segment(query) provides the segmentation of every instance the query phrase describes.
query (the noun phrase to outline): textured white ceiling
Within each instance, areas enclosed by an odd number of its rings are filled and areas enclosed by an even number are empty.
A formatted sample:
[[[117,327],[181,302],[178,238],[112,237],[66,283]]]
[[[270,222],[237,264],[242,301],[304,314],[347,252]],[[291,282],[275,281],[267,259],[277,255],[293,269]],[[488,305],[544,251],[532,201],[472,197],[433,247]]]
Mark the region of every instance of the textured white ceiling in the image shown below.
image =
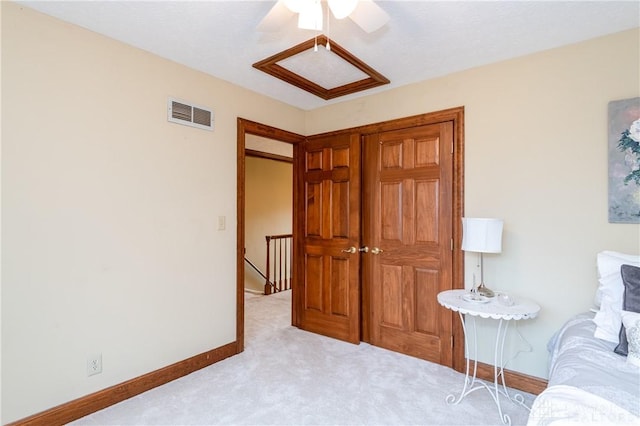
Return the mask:
[[[18,1],[23,5],[121,41],[306,110],[471,68],[640,26],[640,1],[632,1],[376,1],[392,17],[388,25],[370,35],[366,33],[348,19],[331,21],[329,36],[354,55],[391,80],[390,84],[344,97],[326,101],[253,68],[252,64],[313,37],[317,33],[297,29],[294,18],[279,32],[261,33],[255,29],[275,1]]]

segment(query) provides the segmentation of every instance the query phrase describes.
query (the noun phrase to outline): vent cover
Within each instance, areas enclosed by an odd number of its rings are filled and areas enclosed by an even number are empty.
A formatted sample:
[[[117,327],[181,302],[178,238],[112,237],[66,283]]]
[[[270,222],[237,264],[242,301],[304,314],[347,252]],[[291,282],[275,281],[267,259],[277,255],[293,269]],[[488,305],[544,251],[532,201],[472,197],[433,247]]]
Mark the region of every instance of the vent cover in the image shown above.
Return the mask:
[[[199,106],[173,98],[168,98],[168,121],[189,126],[212,131],[213,129],[214,119],[213,112],[204,107]]]

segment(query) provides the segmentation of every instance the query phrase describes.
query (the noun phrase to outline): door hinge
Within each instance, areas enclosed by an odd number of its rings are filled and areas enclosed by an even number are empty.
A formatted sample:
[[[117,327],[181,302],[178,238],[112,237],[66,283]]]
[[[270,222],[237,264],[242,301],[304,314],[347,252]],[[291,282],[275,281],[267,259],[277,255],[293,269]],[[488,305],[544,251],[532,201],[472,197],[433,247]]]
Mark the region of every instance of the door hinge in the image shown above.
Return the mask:
[[[450,241],[450,248],[452,252],[454,249],[454,243],[452,238]]]
[[[451,152],[453,155],[454,151],[454,144],[452,141],[451,146]]]
[[[452,334],[450,337],[450,343],[452,350],[454,347],[454,337]]]

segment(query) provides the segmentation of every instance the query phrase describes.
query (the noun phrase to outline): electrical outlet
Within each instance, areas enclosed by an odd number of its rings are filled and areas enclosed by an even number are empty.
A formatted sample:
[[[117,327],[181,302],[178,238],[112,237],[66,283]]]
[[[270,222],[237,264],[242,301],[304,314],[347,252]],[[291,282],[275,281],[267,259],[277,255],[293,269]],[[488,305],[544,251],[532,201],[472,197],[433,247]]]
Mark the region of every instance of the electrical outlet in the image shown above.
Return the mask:
[[[87,376],[91,376],[102,372],[102,356],[100,352],[96,354],[92,354],[87,357]]]

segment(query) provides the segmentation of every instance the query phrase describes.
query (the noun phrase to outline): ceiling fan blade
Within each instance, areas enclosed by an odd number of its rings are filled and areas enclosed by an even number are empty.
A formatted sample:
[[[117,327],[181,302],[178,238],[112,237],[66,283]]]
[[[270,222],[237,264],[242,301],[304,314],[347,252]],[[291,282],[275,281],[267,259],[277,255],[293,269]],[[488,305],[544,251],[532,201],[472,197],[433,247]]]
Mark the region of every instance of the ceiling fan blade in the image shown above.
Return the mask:
[[[273,32],[281,30],[290,19],[295,15],[285,4],[283,0],[278,0],[267,14],[260,22],[257,27],[257,30],[261,32]]]
[[[370,33],[376,31],[387,23],[390,19],[389,15],[379,6],[371,0],[359,0],[356,8],[349,16],[354,22],[362,28],[365,32]]]

